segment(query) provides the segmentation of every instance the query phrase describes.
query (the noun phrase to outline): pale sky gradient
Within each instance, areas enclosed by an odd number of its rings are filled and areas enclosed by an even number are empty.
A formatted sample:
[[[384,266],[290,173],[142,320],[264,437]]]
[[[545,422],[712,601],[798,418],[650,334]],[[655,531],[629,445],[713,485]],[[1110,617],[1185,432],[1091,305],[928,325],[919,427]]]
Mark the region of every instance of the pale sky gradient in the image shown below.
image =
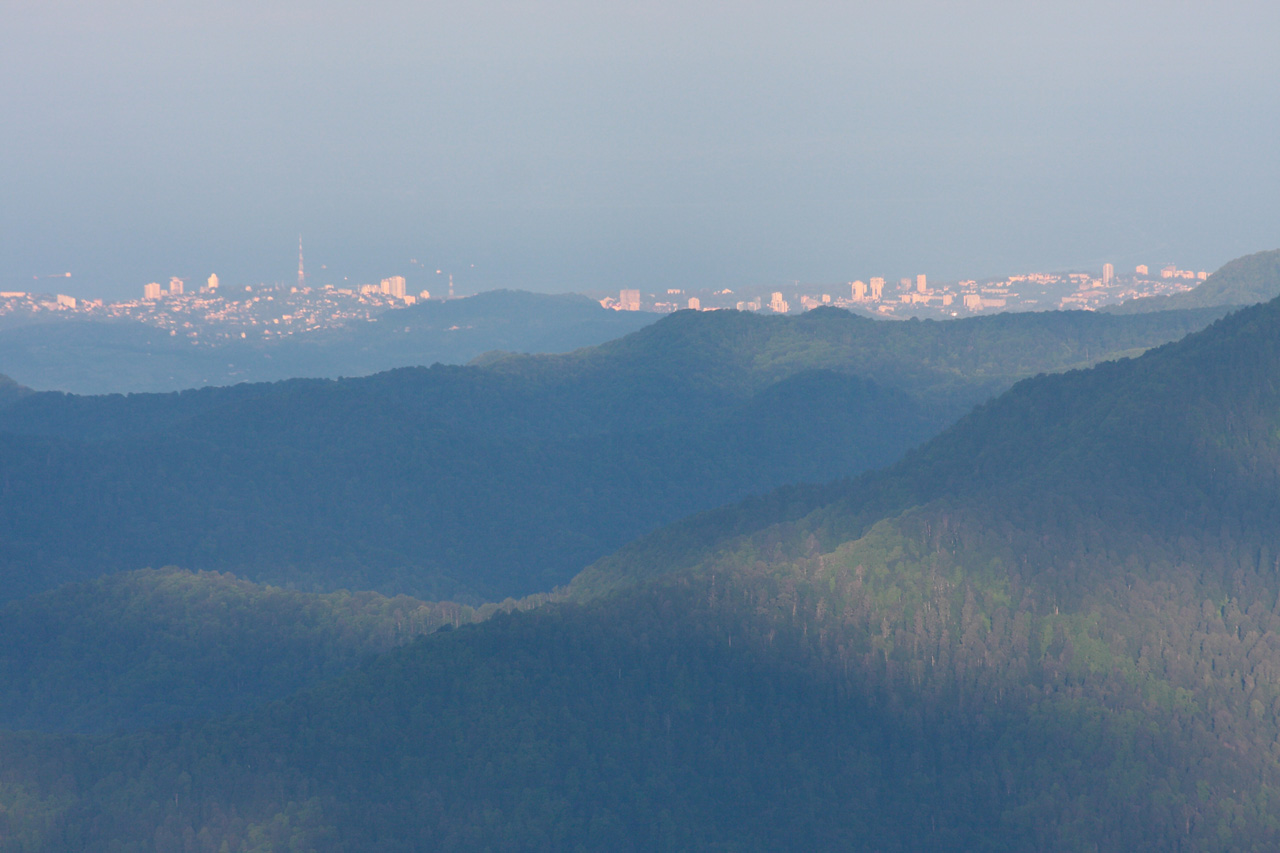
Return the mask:
[[[456,272],[460,293],[505,286],[544,290],[738,286],[796,279],[814,283],[923,272],[936,279],[1146,263],[1212,269],[1236,255],[1280,246],[1280,4],[1159,2],[959,3],[416,2],[244,2],[0,0],[0,289],[40,289],[113,298],[136,295],[145,281],[217,273],[231,285],[292,278],[301,231],[313,281],[409,276],[411,287],[433,286],[435,268]],[[71,280],[37,282],[32,277],[69,270]]]

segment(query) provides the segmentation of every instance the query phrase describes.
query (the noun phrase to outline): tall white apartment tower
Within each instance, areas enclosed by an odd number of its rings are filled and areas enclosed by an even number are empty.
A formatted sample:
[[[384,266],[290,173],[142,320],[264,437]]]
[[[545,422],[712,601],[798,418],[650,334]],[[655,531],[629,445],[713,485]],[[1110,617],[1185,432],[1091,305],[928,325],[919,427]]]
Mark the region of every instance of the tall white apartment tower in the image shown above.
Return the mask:
[[[1110,286],[1114,278],[1114,266],[1110,263],[1105,263],[1103,267],[1102,278],[1102,282],[1104,286]]]
[[[402,299],[406,297],[406,279],[402,276],[394,276],[381,280],[381,292]]]

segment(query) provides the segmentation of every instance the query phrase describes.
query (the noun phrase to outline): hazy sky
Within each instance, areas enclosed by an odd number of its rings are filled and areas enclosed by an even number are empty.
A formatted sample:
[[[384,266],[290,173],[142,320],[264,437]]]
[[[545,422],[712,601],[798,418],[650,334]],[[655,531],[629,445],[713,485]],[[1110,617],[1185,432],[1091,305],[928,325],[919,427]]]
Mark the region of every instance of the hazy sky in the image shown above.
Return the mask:
[[[0,287],[114,297],[137,294],[145,281],[217,273],[229,284],[291,279],[301,232],[313,281],[369,280],[405,273],[412,287],[434,287],[435,268],[456,273],[460,293],[503,286],[541,290],[734,286],[794,280],[819,283],[923,272],[940,279],[1145,262],[1212,269],[1236,255],[1280,246],[1280,5],[1273,2],[848,3],[516,2],[318,2],[135,0],[0,0]],[[33,277],[66,271],[71,280],[36,282]]]

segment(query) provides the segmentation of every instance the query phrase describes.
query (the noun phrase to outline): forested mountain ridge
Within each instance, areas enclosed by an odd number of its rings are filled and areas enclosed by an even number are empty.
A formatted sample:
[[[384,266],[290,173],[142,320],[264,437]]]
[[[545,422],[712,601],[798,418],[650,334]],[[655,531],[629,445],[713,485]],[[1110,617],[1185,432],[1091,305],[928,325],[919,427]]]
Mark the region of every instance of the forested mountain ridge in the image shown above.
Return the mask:
[[[1048,503],[1114,524],[1139,525],[1172,538],[1186,529],[1211,535],[1228,523],[1236,535],[1265,536],[1277,512],[1279,393],[1275,376],[1280,375],[1280,300],[1232,314],[1207,329],[1133,359],[1101,364],[1093,369],[1023,380],[1006,394],[979,407],[887,471],[821,487],[800,486],[679,523],[624,548],[604,562],[616,562],[644,552],[675,554],[679,536],[712,544],[717,527],[742,533],[768,526],[770,515],[790,522],[825,507],[818,515],[864,520],[829,535],[845,534],[878,519],[937,501],[960,503],[996,501],[1024,520]],[[594,567],[577,584],[602,576],[602,567]]]
[[[1202,332],[1129,361],[1024,381],[885,472],[819,487],[793,487],[691,520],[596,566],[630,580],[581,604],[559,604],[421,638],[325,684],[239,718],[108,740],[0,739],[0,788],[9,803],[7,830],[32,850],[100,846],[246,850],[291,844],[312,849],[690,849],[924,849],[1271,850],[1280,842],[1280,488],[1280,305],[1279,301],[1234,314]],[[110,782],[124,767],[132,783],[126,790]]]
[[[715,579],[767,612],[826,640],[824,656],[841,666],[854,666],[897,695],[968,693],[972,713],[991,719],[1012,690],[1043,696],[1039,715],[1083,705],[1098,715],[1099,732],[1136,724],[1176,733],[1195,762],[1125,736],[1125,752],[1141,760],[1126,773],[1179,776],[1200,788],[1162,794],[1179,805],[1181,831],[1137,845],[1157,849],[1266,849],[1275,843],[1280,758],[1274,749],[1280,726],[1280,382],[1280,299],[1221,320],[1212,327],[1136,360],[1022,382],[886,472],[819,489],[799,487],[738,508],[724,508],[664,530],[599,563],[574,583],[580,597],[657,577]],[[1136,810],[1143,787],[1114,791]],[[1116,780],[1099,767],[1091,785],[1107,788]]]
[[[0,411],[0,553],[1,597],[13,598],[105,572],[174,564],[314,590],[344,587],[475,602],[549,590],[626,541],[680,517],[796,481],[815,482],[886,465],[980,399],[1029,373],[1054,370],[1156,345],[1210,321],[1212,311],[1120,318],[1080,314],[1014,315],[948,323],[878,323],[831,309],[793,318],[721,312],[682,312],[616,342],[566,355],[497,358],[483,367],[407,368],[357,380],[304,380],[153,395],[82,397],[53,393],[31,394]]]
[[[0,790],[15,800],[7,831],[30,851],[112,846],[117,849],[255,850],[565,849],[674,850],[714,847],[745,850],[940,849],[1013,850],[1092,846],[1102,850],[1174,849],[1187,835],[1177,799],[1188,783],[1147,774],[1133,746],[1202,759],[1200,746],[1176,733],[1142,728],[1135,734],[1087,706],[1034,709],[1035,697],[1015,696],[984,712],[954,690],[892,691],[820,657],[814,626],[760,617],[732,601],[742,587],[677,584],[583,608],[545,610],[436,635],[364,665],[352,674],[246,717],[106,741],[0,736]],[[1228,765],[1206,793],[1248,778]],[[1106,783],[1091,767],[1100,762],[1117,776]],[[1135,802],[1125,785],[1150,785]],[[128,773],[129,786],[111,783],[119,772]]]
[[[795,317],[765,316],[739,312],[681,312],[634,334],[574,353],[489,360],[494,371],[530,378],[611,375],[626,379],[652,371],[659,362],[667,374],[697,376],[716,389],[748,389],[775,382],[801,369],[823,368],[854,372],[880,384],[900,388],[932,406],[946,407],[949,420],[1025,377],[1092,365],[1101,361],[1134,355],[1202,328],[1226,313],[1224,309],[1208,308],[1121,318],[1089,312],[1039,312],[999,314],[953,321],[877,321],[832,308],[819,308]]]
[[[938,428],[926,412],[903,393],[852,376],[827,372],[803,372],[736,405],[724,405],[700,422],[589,433],[593,410],[564,408],[557,430],[555,402],[505,378],[465,375],[461,368],[440,368],[379,377],[368,383],[290,384],[282,394],[237,402],[167,433],[98,441],[11,436],[1,443],[0,554],[6,596],[13,597],[108,571],[177,563],[312,589],[352,588],[414,593],[433,600],[463,597],[493,600],[545,590],[565,582],[594,558],[662,521],[794,479],[827,477],[830,470],[859,470],[884,464]],[[823,409],[804,419],[788,418],[773,405],[823,399]],[[437,391],[477,414],[455,420],[447,404],[432,406]],[[547,410],[540,426],[511,413],[523,405]]]
[[[228,575],[210,572],[193,573],[171,567],[114,574],[10,603],[0,609],[0,728],[52,731],[90,731],[141,728],[184,718],[212,716],[247,709],[286,695],[444,625],[456,626],[485,618],[501,606],[488,604],[480,611],[459,604],[425,602],[403,596],[389,598],[368,592],[311,594],[255,585]]]
[[[1189,292],[1136,299],[1102,309],[1110,313],[1125,314],[1218,306],[1245,306],[1268,301],[1280,295],[1280,249],[1255,253],[1230,261]]]
[[[602,430],[622,421],[654,425],[671,416],[694,421],[702,414],[686,407],[700,402],[685,395],[662,394],[656,385],[682,385],[710,396],[706,406],[745,399],[762,388],[806,369],[832,369],[861,376],[900,389],[932,406],[951,406],[941,417],[950,419],[1022,378],[1042,372],[1055,372],[1143,351],[1204,327],[1223,313],[1216,308],[1119,318],[1087,312],[1059,312],[1004,314],[953,321],[878,322],[834,309],[818,309],[797,317],[766,316],[734,312],[680,312],[642,330],[610,342],[561,355],[487,354],[482,369],[457,371],[438,365],[432,377],[448,377],[454,388],[508,377],[500,392],[558,394],[535,410],[518,401],[503,412],[521,418],[534,429],[562,417],[564,408],[589,410],[592,418],[573,427]],[[164,432],[214,410],[257,397],[292,393],[295,388],[330,387],[324,380],[292,380],[285,383],[232,385],[158,394],[80,396],[47,391],[27,400],[18,410],[0,413],[0,431],[91,439]],[[472,398],[486,399],[482,383],[479,391],[433,392],[431,413],[447,405],[460,421],[476,415],[466,407]],[[378,376],[340,383],[349,388],[388,389],[410,373],[390,371]],[[633,392],[652,389],[652,395],[636,399]]]

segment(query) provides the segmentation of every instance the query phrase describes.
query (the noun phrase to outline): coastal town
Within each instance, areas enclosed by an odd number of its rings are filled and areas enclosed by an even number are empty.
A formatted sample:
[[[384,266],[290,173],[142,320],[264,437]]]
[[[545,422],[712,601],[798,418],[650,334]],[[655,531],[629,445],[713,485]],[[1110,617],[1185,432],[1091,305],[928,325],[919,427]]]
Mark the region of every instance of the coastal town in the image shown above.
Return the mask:
[[[1130,300],[1188,291],[1208,278],[1208,272],[1182,269],[1171,263],[1153,271],[1149,265],[1137,265],[1131,273],[1118,274],[1109,262],[1099,272],[1023,273],[998,279],[931,282],[926,274],[892,280],[875,276],[822,287],[794,282],[785,285],[699,291],[671,288],[659,295],[634,289],[622,289],[617,296],[602,296],[601,305],[616,310],[643,310],[667,313],[682,309],[707,310],[731,309],[789,314],[830,306],[886,318],[932,317],[941,319],[1004,311],[1092,310]]]
[[[1190,290],[1208,277],[1208,272],[1183,269],[1171,264],[1158,269],[1143,265],[1119,275],[1109,263],[1099,272],[1019,273],[1000,279],[932,282],[926,274],[892,280],[880,277],[817,285],[795,282],[729,289],[621,289],[613,294],[591,293],[605,309],[670,313],[679,310],[739,310],[793,315],[826,305],[886,319],[918,317],[949,318],[1004,311],[1092,310],[1129,300]],[[146,282],[138,299],[115,302],[78,298],[55,292],[0,291],[0,328],[47,320],[75,318],[142,322],[190,339],[192,343],[214,343],[234,338],[265,339],[312,332],[370,318],[433,299],[455,298],[451,278],[448,292],[434,297],[427,289],[411,293],[404,276],[389,276],[376,283],[353,285],[311,285],[301,273],[296,284],[224,285],[215,273],[198,282],[172,276],[166,284]]]
[[[41,320],[75,318],[142,322],[191,339],[193,343],[213,343],[234,338],[268,338],[309,333],[375,317],[395,308],[402,308],[430,298],[430,292],[408,293],[403,276],[392,276],[377,283],[353,287],[264,284],[231,288],[222,285],[215,273],[192,289],[184,279],[173,276],[165,286],[155,281],[145,285],[141,299],[113,302],[79,299],[62,294],[44,294],[0,291],[0,328]]]

